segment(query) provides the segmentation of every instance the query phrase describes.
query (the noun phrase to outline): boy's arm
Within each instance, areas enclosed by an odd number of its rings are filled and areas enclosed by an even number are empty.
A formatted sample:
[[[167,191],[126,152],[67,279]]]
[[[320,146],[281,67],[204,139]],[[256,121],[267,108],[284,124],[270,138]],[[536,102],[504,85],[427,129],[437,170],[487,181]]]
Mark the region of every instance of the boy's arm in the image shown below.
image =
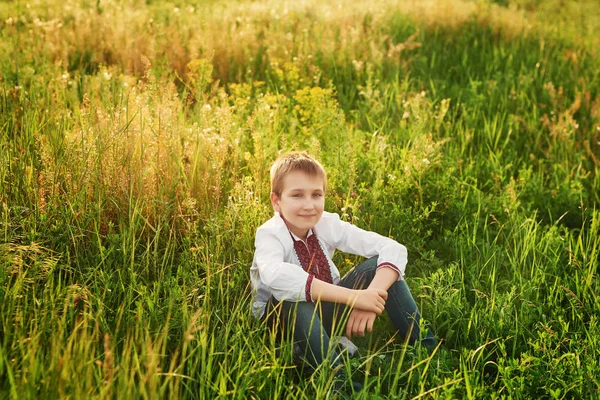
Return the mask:
[[[374,322],[377,315],[379,314],[361,309],[356,308],[351,311],[347,324],[346,331],[346,335],[349,339],[353,334],[356,336],[364,336],[365,331],[370,332],[372,331]],[[398,279],[398,272],[390,268],[379,268],[376,273],[375,276],[369,286],[369,289],[383,290],[387,291],[392,284]]]
[[[392,239],[373,232],[364,230],[350,223],[341,220],[337,214],[328,213],[317,226],[318,233],[327,237],[326,241],[339,250],[369,258],[374,256],[378,256],[378,269],[389,269],[397,272],[396,280],[402,279],[407,262],[407,252],[406,247]]]
[[[375,289],[355,290],[345,288],[315,279],[313,275],[306,272],[300,266],[285,262],[283,246],[275,234],[266,230],[258,229],[255,244],[255,254],[253,266],[250,271],[256,279],[260,279],[270,290],[272,295],[278,300],[299,301],[327,301],[345,304],[353,308],[361,308],[379,314],[383,311],[387,292]]]
[[[364,310],[375,314],[380,315],[384,309],[386,300],[388,295],[386,290],[374,288],[370,288],[363,290],[355,290],[332,284],[316,279],[312,279],[311,296],[313,301],[318,300],[345,304],[351,308]]]
[[[387,291],[391,285],[399,279],[399,272],[393,269],[389,268],[379,268],[369,286],[370,289],[379,289]]]
[[[256,282],[260,280],[277,300],[302,301],[306,301],[306,293],[310,293],[309,274],[301,268],[293,264],[284,261],[284,248],[274,235],[259,229],[256,235],[254,261],[251,270],[251,278]]]

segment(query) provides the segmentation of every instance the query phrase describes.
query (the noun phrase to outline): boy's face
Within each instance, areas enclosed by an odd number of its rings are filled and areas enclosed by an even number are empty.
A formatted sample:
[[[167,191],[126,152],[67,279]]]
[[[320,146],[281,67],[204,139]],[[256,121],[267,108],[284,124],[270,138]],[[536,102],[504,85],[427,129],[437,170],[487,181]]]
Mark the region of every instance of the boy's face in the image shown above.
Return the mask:
[[[305,238],[309,230],[318,222],[322,215],[324,208],[324,183],[322,177],[309,175],[301,171],[293,171],[285,176],[281,197],[271,192],[271,200],[275,211],[279,212],[284,219],[289,230],[297,236],[301,238]]]

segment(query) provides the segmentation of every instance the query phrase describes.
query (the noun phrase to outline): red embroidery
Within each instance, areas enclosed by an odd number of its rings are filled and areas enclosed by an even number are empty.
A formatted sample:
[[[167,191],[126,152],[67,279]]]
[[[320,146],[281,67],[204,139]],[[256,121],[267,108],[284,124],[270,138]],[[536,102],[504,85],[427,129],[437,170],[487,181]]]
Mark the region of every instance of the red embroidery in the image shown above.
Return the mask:
[[[317,267],[317,272],[316,277],[321,280],[332,284],[332,277],[329,262],[318,240],[317,236],[313,233],[307,240],[311,254],[312,254],[314,259],[313,262]]]
[[[313,234],[307,238],[306,243],[300,240],[294,240],[294,249],[303,268],[306,272],[313,274],[316,278],[325,282],[332,283],[332,277],[329,262],[318,240],[316,235],[313,230]]]
[[[309,275],[307,279],[305,289],[305,293],[306,301],[308,302],[312,302],[312,298],[311,293],[312,282],[314,278],[314,275],[310,274]]]
[[[393,264],[389,262],[383,262],[377,266],[377,269],[384,267],[389,267],[391,268],[400,274],[401,277],[402,275],[402,274],[398,267],[397,267]]]

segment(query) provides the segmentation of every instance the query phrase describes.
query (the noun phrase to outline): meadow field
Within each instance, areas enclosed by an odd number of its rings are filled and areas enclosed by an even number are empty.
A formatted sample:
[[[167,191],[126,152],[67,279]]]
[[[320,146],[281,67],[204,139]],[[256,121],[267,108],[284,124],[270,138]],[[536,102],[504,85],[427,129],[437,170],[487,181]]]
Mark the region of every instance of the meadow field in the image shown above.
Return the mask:
[[[441,344],[433,353],[402,343],[384,317],[377,320],[378,333],[355,339],[361,353],[346,363],[349,375],[366,387],[354,398],[390,399],[597,399],[600,395],[600,73],[600,3],[594,0],[439,0],[321,1],[229,0],[1,0],[0,5],[0,399],[331,398],[332,372],[326,365],[309,376],[298,374],[290,343],[281,343],[250,315],[251,293],[249,277],[256,228],[271,216],[268,168],[280,152],[303,148],[320,159],[329,172],[326,209],[359,226],[394,238],[408,247],[407,283]],[[338,252],[334,260],[343,274],[361,259]]]

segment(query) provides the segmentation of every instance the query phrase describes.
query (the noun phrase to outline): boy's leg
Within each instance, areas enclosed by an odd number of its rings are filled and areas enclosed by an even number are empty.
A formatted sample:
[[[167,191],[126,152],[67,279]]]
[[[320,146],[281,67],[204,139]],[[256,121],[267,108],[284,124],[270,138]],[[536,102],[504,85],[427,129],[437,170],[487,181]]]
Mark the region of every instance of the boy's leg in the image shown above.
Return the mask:
[[[279,322],[279,330],[283,333],[288,334],[292,330],[295,344],[299,346],[303,358],[311,368],[316,369],[328,356],[331,361],[333,366],[339,364],[338,355],[334,349],[329,350],[330,342],[329,329],[333,312],[333,304],[324,302],[319,305],[314,303],[302,302],[291,302],[285,301],[279,302],[271,297],[267,306],[266,315],[270,315],[268,324],[274,327]],[[272,312],[274,307],[276,312]]]
[[[421,317],[417,306],[413,298],[409,288],[404,280],[394,282],[388,290],[388,297],[385,308],[394,326],[403,337],[409,337],[409,343],[412,344],[420,340],[422,345],[429,349],[435,348],[437,342],[431,330],[427,326],[427,333],[425,338],[421,339],[421,328],[420,323]],[[357,289],[368,287],[374,277],[377,270],[377,257],[372,257],[357,266],[346,276],[341,280],[340,285],[345,287]]]
[[[331,367],[336,369],[334,387],[339,390],[357,392],[363,387],[360,383],[354,382],[348,383],[343,369],[335,368],[340,366],[342,361],[335,349],[329,349],[330,343],[331,326],[334,313],[334,303],[324,302],[319,304],[303,302],[279,302],[272,297],[267,304],[267,310],[263,319],[268,321],[269,328],[275,328],[282,332],[289,333],[289,329],[293,329],[294,341],[300,348],[303,359],[310,368],[314,370],[328,358],[331,362]]]

